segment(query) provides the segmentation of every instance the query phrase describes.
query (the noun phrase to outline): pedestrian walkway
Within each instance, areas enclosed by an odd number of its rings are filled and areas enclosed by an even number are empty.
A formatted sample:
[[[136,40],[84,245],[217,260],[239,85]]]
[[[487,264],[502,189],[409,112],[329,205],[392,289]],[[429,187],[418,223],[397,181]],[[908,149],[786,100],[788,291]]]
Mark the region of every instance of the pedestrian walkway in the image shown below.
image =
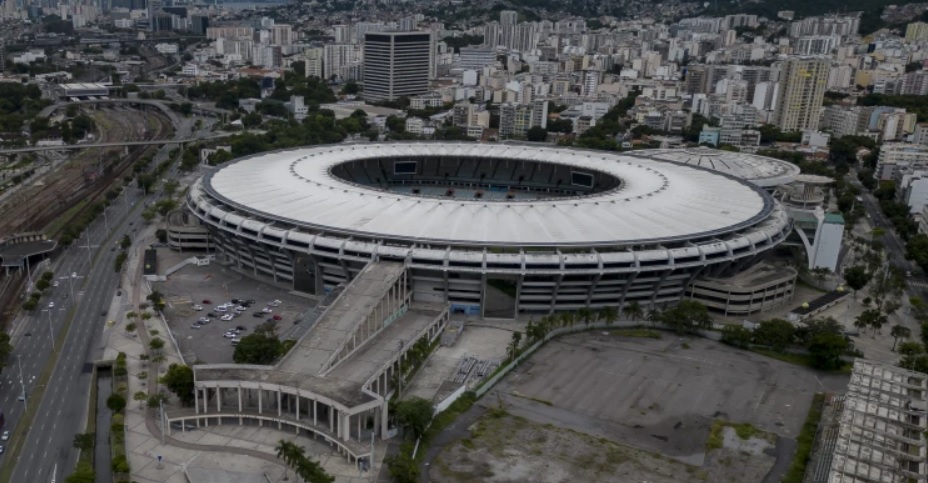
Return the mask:
[[[212,474],[224,482],[235,473],[243,476],[260,474],[270,483],[283,482],[288,471],[277,457],[273,447],[282,439],[294,441],[307,449],[307,456],[319,461],[327,472],[336,477],[336,483],[359,483],[369,480],[369,475],[346,463],[344,457],[318,440],[269,427],[241,426],[212,426],[192,431],[174,431],[172,435],[162,434],[158,408],[146,408],[144,402],[135,401],[132,396],[141,390],[148,396],[159,390],[158,379],[170,364],[182,362],[174,347],[169,341],[168,328],[160,317],[153,317],[146,322],[136,319],[137,329],[127,333],[125,313],[130,310],[141,314],[140,306],[150,292],[149,284],[141,276],[144,247],[154,242],[155,226],[148,226],[141,231],[131,249],[122,283],[124,298],[111,306],[109,316],[115,323],[104,330],[105,359],[114,359],[119,352],[126,352],[129,376],[128,403],[126,408],[127,450],[133,480],[142,483],[188,483],[187,469],[197,468],[197,474]],[[142,360],[152,336],[152,330],[167,342],[163,350],[165,361],[161,364]],[[171,392],[162,391],[172,399],[164,409],[180,410]],[[383,443],[376,453],[383,454],[387,446]]]

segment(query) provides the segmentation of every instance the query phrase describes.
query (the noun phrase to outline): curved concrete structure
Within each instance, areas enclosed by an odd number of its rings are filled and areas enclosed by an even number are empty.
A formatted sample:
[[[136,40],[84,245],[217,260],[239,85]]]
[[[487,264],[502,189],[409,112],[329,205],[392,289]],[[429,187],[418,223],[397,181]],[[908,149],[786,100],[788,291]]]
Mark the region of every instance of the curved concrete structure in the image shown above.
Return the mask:
[[[239,267],[307,292],[321,293],[349,280],[372,260],[399,261],[410,269],[413,301],[451,303],[452,310],[475,314],[510,316],[518,312],[545,312],[624,305],[633,301],[646,305],[673,302],[683,296],[685,287],[698,275],[720,275],[752,264],[757,256],[781,242],[791,230],[791,222],[779,203],[752,182],[696,166],[611,153],[545,147],[466,143],[383,143],[315,147],[267,153],[233,161],[198,181],[188,192],[187,207],[210,230],[216,248]]]

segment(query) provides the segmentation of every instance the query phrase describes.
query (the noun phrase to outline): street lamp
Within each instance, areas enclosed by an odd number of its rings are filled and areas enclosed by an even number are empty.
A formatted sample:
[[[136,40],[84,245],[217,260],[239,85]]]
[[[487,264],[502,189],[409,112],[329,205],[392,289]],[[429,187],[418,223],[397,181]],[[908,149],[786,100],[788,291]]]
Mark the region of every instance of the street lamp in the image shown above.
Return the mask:
[[[69,283],[69,296],[73,301],[73,283],[75,279],[83,279],[83,276],[78,276],[76,272],[72,272],[69,276],[59,277],[59,280],[67,280]]]
[[[51,348],[54,352],[55,346],[54,335],[53,331],[52,320],[52,309],[51,308],[41,310],[48,313],[48,323],[50,342],[51,344]],[[60,307],[59,311],[63,311],[64,309]]]

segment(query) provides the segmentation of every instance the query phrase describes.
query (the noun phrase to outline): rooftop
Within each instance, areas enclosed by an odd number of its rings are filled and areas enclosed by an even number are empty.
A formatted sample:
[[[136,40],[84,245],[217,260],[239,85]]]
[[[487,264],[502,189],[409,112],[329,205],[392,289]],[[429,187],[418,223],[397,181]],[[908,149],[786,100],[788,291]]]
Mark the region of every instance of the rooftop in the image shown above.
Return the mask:
[[[630,155],[697,166],[724,173],[747,180],[760,187],[770,187],[791,183],[800,173],[799,167],[789,162],[774,158],[752,154],[719,150],[706,147],[696,147],[698,148],[641,150],[629,152]]]
[[[202,184],[212,197],[244,212],[307,228],[350,236],[384,238],[416,242],[472,246],[610,246],[683,240],[698,236],[714,236],[742,229],[767,219],[776,203],[763,191],[741,179],[704,168],[606,152],[598,152],[549,147],[470,143],[366,143],[354,145],[334,145],[272,152],[239,159],[206,176]],[[582,173],[599,172],[623,180],[618,188],[588,195],[552,200],[470,200],[415,197],[351,183],[332,175],[332,166],[361,159],[414,159],[420,162],[440,162],[441,157],[464,157],[471,159],[525,160],[564,166]]]

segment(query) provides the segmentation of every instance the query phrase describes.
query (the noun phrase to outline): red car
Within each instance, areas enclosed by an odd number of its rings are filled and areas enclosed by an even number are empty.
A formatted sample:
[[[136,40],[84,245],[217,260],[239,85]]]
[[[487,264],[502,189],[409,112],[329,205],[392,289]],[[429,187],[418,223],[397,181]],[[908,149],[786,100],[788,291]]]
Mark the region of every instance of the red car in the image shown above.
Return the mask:
[[[282,319],[281,316],[277,315],[274,315],[272,318],[273,320],[278,321]]]
[[[205,300],[202,300],[202,304],[212,304],[211,300],[207,299],[203,299]]]

